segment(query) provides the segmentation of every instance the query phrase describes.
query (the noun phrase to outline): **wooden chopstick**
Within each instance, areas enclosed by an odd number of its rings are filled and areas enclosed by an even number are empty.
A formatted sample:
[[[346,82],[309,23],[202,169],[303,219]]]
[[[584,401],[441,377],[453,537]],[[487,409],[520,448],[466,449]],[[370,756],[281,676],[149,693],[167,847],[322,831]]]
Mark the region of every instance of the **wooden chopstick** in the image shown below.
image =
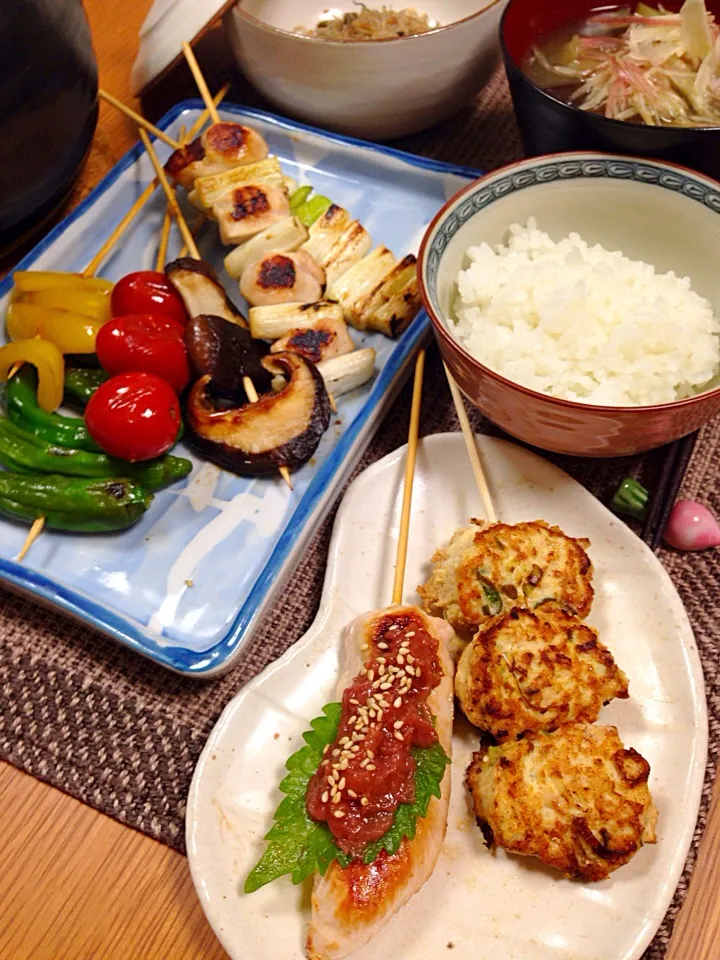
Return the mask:
[[[698,436],[697,431],[676,441],[677,446],[674,460],[665,489],[659,498],[660,507],[657,513],[655,525],[648,543],[652,550],[656,550],[660,543],[668,518],[676,499],[691,459]]]
[[[665,453],[660,474],[651,495],[649,507],[642,527],[641,538],[653,550],[657,550],[668,518],[687,470],[697,438],[697,431],[672,442],[665,449]]]

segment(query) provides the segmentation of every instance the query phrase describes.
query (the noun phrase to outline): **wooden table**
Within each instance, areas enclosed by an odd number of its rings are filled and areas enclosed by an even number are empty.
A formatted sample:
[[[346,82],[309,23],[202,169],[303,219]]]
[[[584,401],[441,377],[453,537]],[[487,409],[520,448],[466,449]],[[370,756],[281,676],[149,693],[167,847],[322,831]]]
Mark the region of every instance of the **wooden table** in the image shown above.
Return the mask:
[[[221,960],[226,956],[208,926],[194,892],[185,857],[4,764],[0,769],[0,958],[14,960]],[[716,960],[720,954],[720,829],[706,835],[687,899],[666,960]],[[117,5],[106,0],[85,0],[99,62],[102,85],[135,108],[129,90],[129,76],[137,45],[138,30],[150,0],[124,0],[119,17]],[[77,203],[137,139],[133,125],[103,104],[94,145],[72,202]],[[157,117],[174,102],[194,93],[188,72],[181,66],[154,96],[145,112]],[[226,58],[200,57],[216,89],[229,68]],[[720,791],[716,785],[713,808],[720,808]],[[223,43],[210,35],[204,44]]]

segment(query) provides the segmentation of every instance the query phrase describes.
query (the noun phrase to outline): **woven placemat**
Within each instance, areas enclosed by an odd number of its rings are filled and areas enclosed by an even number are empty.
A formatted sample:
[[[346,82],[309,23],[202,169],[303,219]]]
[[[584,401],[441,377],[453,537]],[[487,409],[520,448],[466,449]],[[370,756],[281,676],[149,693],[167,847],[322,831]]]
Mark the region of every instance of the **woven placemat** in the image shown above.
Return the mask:
[[[185,800],[196,760],[223,707],[245,683],[296,641],[311,625],[319,600],[334,511],[315,536],[284,598],[263,624],[242,663],[226,676],[205,683],[176,677],[78,624],[0,590],[0,640],[4,648],[1,665],[0,754],[21,769],[183,852]],[[695,631],[705,672],[711,721],[710,756],[700,817],[686,868],[667,917],[645,956],[647,960],[664,958],[673,922],[685,893],[708,809],[711,780],[720,744],[720,645],[718,585],[720,581],[720,551],[685,556],[662,550],[660,554],[682,597]],[[438,158],[488,169],[521,155],[505,81],[499,74],[476,104],[437,129],[402,141],[397,146]],[[720,420],[703,430],[682,493],[705,502],[720,515]],[[557,457],[553,460],[606,501],[624,474],[652,475],[653,455],[621,461],[583,461]],[[423,435],[459,429],[437,352],[429,351],[422,419]],[[409,385],[402,393],[355,473],[405,442],[409,412]],[[476,430],[499,433],[477,413],[472,413]]]

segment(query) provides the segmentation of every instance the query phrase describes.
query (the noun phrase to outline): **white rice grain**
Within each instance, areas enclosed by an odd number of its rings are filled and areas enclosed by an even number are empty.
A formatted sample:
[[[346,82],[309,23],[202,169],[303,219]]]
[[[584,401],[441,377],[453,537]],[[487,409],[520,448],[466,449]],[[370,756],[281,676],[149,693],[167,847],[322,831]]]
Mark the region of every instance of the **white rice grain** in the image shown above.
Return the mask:
[[[488,243],[468,249],[469,267],[459,273],[453,333],[462,345],[487,367],[528,388],[565,399],[612,406],[651,405],[690,397],[704,388],[720,371],[720,324],[709,302],[694,292],[687,277],[657,273],[653,267],[597,245],[590,247],[574,232],[557,244],[530,219],[527,226],[512,225],[508,242],[493,249]]]

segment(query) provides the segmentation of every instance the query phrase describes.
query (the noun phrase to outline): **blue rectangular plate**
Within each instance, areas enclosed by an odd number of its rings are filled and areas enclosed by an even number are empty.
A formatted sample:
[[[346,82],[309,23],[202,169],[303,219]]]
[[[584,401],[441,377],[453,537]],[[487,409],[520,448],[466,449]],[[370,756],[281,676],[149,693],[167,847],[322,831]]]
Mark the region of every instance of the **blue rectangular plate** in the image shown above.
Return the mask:
[[[9,587],[78,618],[164,666],[187,675],[210,676],[226,670],[235,662],[300,558],[302,550],[369,441],[406,375],[415,349],[427,331],[428,317],[422,312],[398,342],[379,335],[350,331],[358,346],[373,346],[377,352],[375,380],[338,400],[338,410],[313,459],[295,474],[292,493],[280,479],[247,479],[228,474],[194,457],[191,477],[158,494],[148,512],[136,526],[120,534],[83,536],[46,531],[33,546],[22,565],[14,562],[28,528],[0,518],[0,577]],[[425,228],[445,200],[477,175],[475,171],[398,152],[389,148],[329,134],[256,110],[223,104],[222,117],[257,127],[288,174],[345,207],[368,228],[375,244],[386,244],[398,257],[416,251]],[[49,233],[17,268],[81,271],[154,175],[148,158],[139,145],[129,152],[75,211]],[[156,192],[100,270],[111,281],[138,269],[153,269],[165,203],[160,190]],[[205,224],[197,238],[202,254],[217,268],[232,297],[239,302],[237,287],[222,270],[223,249],[212,224]],[[194,122],[202,108],[199,101],[183,101],[158,123],[174,137]],[[0,287],[0,311],[4,314],[13,279],[7,278]],[[174,229],[168,259],[175,257],[181,244]],[[162,161],[170,149],[156,142]],[[190,457],[181,445],[175,452]]]

